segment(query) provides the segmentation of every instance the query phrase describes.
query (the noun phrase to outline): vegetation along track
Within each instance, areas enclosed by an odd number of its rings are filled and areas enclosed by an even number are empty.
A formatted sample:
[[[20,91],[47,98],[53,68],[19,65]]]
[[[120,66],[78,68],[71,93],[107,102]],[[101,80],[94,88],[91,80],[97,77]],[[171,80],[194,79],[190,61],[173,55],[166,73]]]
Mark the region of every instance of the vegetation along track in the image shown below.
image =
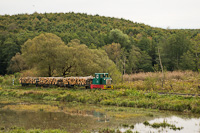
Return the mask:
[[[170,93],[160,92],[157,94],[162,95],[172,95],[185,96],[191,96],[195,97],[196,96],[200,97],[200,94],[191,94],[187,93],[189,94],[177,93]]]

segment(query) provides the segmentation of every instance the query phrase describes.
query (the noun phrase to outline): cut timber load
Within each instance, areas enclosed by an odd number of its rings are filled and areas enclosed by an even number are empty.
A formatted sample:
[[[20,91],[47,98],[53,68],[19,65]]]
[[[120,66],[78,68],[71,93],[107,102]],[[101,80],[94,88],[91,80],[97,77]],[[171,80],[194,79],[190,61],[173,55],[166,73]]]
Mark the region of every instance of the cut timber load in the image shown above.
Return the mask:
[[[86,81],[88,80],[92,80],[94,78],[91,76],[87,76],[89,77],[69,77],[63,78],[63,83],[66,85],[77,85],[81,86],[86,85]]]
[[[64,79],[62,78],[64,77],[39,77],[38,84],[39,85],[57,85],[58,82]]]
[[[19,83],[21,83],[22,85],[35,84],[33,85],[37,84],[38,78],[38,77],[24,77],[19,79]]]
[[[65,86],[72,85],[70,86],[74,85],[83,86],[87,84],[87,80],[88,80],[92,81],[89,83],[93,83],[92,82],[93,77],[92,76],[88,76],[86,77],[64,77],[66,78],[62,77],[23,77],[19,79],[19,82],[24,85],[26,85],[33,84],[33,85],[37,84],[39,86],[45,86],[52,85]]]

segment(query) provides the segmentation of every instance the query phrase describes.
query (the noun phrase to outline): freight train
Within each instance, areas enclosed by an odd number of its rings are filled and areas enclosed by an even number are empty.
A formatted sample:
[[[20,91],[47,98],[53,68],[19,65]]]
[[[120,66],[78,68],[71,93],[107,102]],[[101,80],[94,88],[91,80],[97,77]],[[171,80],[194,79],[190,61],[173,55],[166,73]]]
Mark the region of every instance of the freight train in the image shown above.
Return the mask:
[[[91,76],[83,77],[21,77],[19,80],[22,86],[34,85],[39,86],[47,87],[51,86],[64,87],[84,86],[85,86],[86,89],[92,89],[96,88],[105,89],[113,89],[113,85],[111,84],[112,80],[108,75],[108,73],[95,73],[95,77]]]

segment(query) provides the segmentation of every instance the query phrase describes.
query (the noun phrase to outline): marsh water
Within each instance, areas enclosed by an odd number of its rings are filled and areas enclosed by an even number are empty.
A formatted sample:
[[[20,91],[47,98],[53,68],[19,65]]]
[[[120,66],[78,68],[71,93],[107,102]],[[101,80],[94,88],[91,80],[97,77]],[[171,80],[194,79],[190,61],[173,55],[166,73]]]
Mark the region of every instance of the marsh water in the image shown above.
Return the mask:
[[[84,130],[88,130],[92,132],[96,132],[100,129],[107,128],[114,129],[118,129],[123,132],[128,130],[142,132],[177,132],[186,133],[190,132],[199,133],[200,131],[200,116],[192,114],[186,113],[181,113],[165,111],[161,111],[148,109],[142,109],[123,107],[98,106],[86,105],[81,105],[77,103],[71,103],[73,104],[65,103],[60,103],[50,104],[44,103],[40,104],[36,103],[0,103],[0,127],[4,127],[6,129],[13,127],[21,127],[27,129],[62,129],[71,132],[76,133],[80,132]],[[183,128],[179,130],[174,130],[167,127],[159,128],[154,128],[150,126],[146,126],[142,123],[147,120],[150,124],[157,123],[161,123],[164,121],[177,127]]]

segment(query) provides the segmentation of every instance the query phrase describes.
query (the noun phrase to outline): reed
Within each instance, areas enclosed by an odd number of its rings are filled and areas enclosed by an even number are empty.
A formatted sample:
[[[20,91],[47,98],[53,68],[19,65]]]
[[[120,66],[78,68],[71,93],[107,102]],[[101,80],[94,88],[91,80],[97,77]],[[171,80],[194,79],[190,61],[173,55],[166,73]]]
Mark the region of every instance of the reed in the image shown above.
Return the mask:
[[[143,80],[143,81],[147,78],[157,78],[159,81],[162,77],[162,73],[160,72],[139,72],[141,73],[131,74],[130,75],[126,74],[123,77],[124,82],[125,81],[134,81]],[[188,71],[174,71],[172,72],[168,71],[164,73],[165,76],[165,80],[173,80],[171,79],[182,80],[188,78],[195,77],[199,77],[199,76],[198,72]]]

